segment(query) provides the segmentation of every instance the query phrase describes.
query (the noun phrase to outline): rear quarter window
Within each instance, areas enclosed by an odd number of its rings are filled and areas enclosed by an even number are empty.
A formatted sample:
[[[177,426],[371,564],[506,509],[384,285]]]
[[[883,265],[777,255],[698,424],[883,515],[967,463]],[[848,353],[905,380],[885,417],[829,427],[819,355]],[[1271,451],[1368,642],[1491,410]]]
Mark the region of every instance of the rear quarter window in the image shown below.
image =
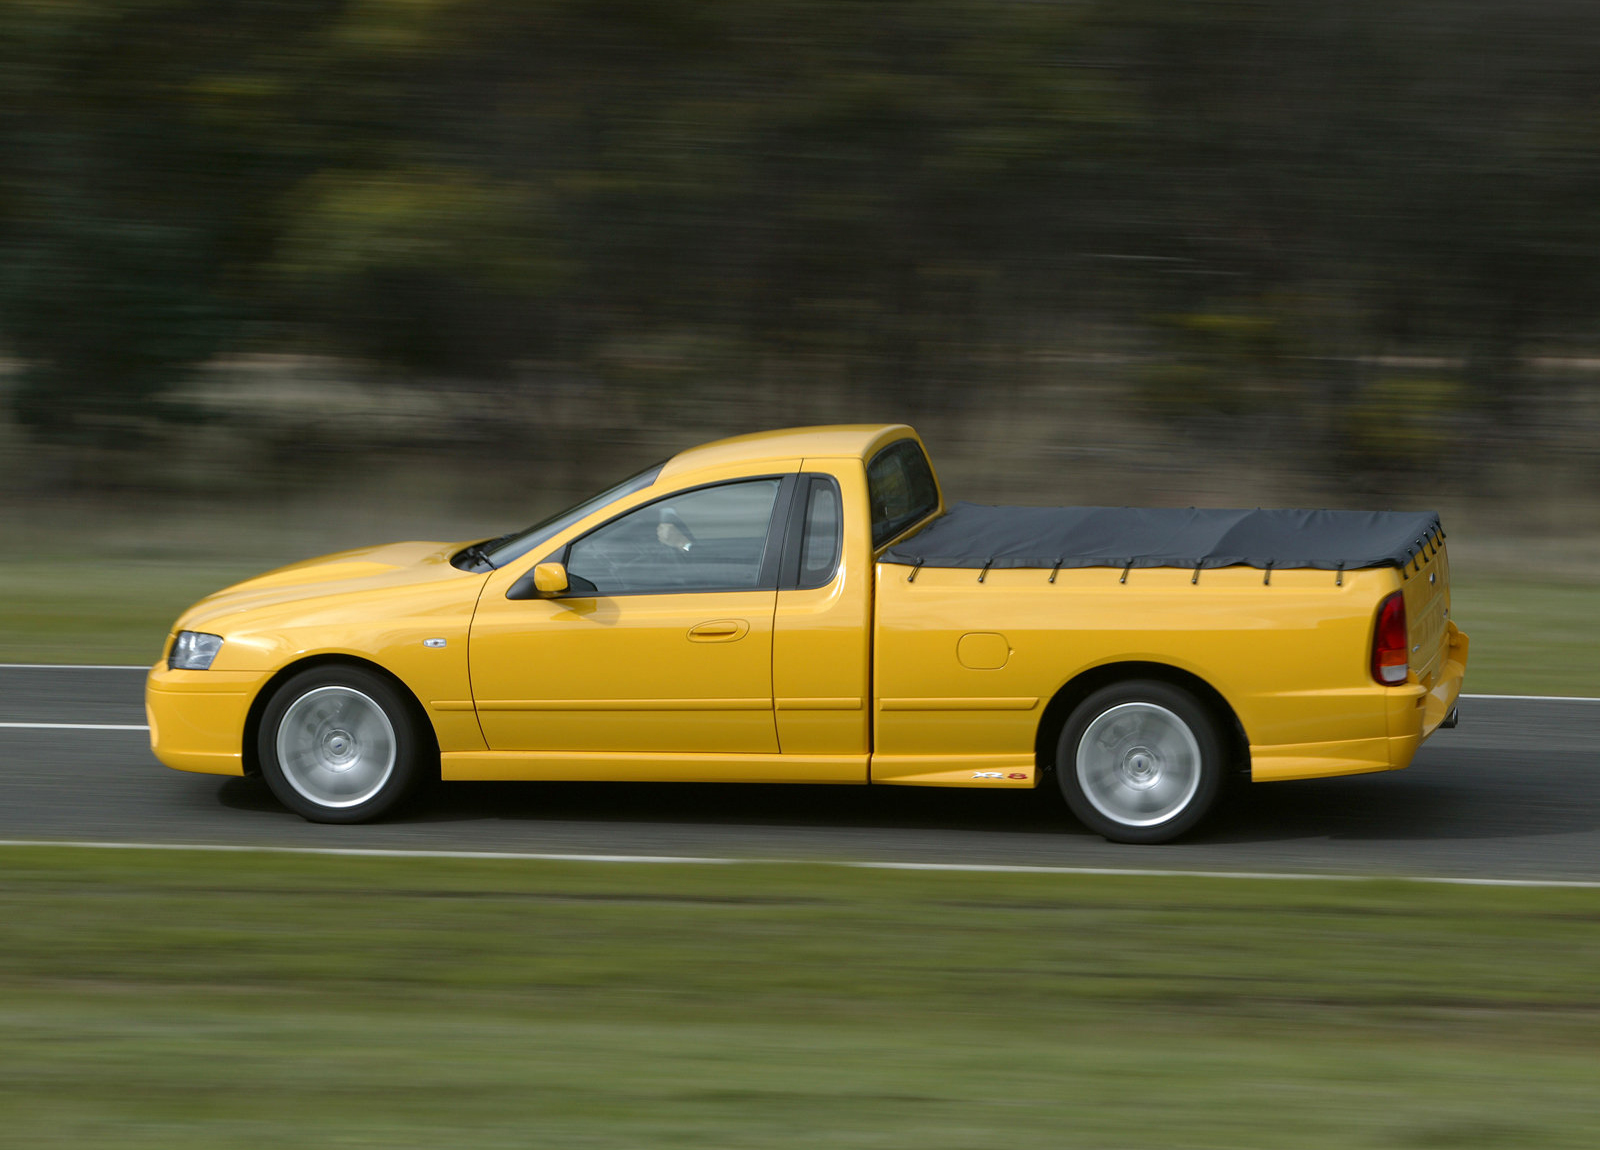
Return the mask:
[[[881,547],[905,529],[935,511],[939,504],[938,488],[930,466],[919,444],[909,439],[894,442],[877,453],[867,465],[867,473],[872,522],[873,548]]]

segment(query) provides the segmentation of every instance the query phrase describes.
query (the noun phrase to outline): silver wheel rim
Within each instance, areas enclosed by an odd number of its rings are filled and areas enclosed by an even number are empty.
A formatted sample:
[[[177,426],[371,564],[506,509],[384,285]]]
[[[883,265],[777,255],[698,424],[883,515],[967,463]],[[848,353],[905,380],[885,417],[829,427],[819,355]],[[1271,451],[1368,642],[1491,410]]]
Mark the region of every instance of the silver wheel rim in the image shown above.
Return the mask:
[[[1098,812],[1121,825],[1132,827],[1154,826],[1168,821],[1188,807],[1198,790],[1202,768],[1201,750],[1191,728],[1173,711],[1149,702],[1131,702],[1112,706],[1094,719],[1079,739],[1076,755],[1076,776],[1083,794]]]
[[[392,775],[396,764],[396,735],[385,710],[368,695],[346,686],[323,686],[304,693],[289,706],[278,725],[276,747],[278,763],[286,780],[299,794],[317,805],[336,809],[357,806],[378,794]]]

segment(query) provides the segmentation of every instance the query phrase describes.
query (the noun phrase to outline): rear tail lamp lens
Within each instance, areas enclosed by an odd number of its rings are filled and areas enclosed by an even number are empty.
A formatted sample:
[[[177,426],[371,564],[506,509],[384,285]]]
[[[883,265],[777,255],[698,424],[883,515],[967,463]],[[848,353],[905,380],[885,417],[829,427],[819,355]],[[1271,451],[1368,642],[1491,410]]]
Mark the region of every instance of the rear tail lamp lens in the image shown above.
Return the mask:
[[[1407,623],[1403,593],[1395,592],[1382,601],[1378,609],[1374,631],[1371,658],[1371,673],[1376,682],[1386,685],[1396,685],[1406,681],[1408,673]]]

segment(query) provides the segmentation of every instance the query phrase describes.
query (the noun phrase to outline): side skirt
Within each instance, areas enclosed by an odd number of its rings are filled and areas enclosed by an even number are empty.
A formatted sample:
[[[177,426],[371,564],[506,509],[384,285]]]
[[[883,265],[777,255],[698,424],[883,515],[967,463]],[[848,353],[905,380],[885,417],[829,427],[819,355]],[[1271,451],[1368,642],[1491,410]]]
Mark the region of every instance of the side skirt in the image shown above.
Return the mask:
[[[490,780],[562,781],[713,782],[866,784],[868,780],[868,755],[806,755],[702,753],[632,753],[565,751],[466,751],[441,754],[441,777],[447,781]]]

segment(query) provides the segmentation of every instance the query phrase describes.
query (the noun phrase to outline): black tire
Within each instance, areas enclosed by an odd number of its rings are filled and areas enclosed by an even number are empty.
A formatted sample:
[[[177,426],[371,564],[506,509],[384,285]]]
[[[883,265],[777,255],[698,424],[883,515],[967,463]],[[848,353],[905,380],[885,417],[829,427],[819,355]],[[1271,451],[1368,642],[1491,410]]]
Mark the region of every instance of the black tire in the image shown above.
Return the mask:
[[[1131,680],[1102,687],[1081,702],[1069,716],[1058,742],[1055,774],[1065,800],[1081,822],[1110,841],[1135,844],[1164,843],[1185,834],[1203,819],[1217,800],[1228,765],[1226,746],[1214,715],[1188,691],[1160,680]]]
[[[279,801],[311,822],[346,824],[369,821],[386,814],[406,799],[437,765],[432,743],[400,690],[388,678],[358,666],[328,665],[307,669],[281,684],[264,709],[256,741],[262,775]]]

